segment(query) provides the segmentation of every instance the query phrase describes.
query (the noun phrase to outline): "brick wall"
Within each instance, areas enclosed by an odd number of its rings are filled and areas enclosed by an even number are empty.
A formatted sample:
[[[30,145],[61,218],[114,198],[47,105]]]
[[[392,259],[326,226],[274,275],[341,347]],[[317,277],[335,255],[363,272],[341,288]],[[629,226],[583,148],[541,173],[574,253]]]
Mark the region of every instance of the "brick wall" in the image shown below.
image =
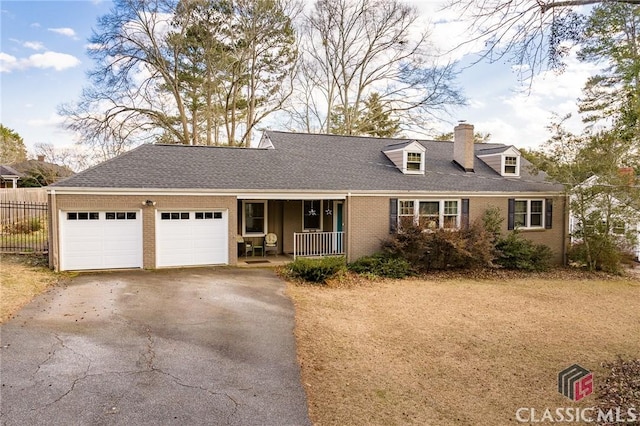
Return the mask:
[[[353,261],[363,256],[372,254],[379,250],[381,242],[389,237],[389,198],[383,197],[371,197],[353,196],[347,199],[346,208],[346,222],[347,244],[348,261]]]
[[[390,197],[373,197],[353,196],[348,199],[347,206],[347,234],[348,260],[353,261],[363,256],[372,254],[379,250],[381,241],[389,237],[389,207]],[[561,265],[564,261],[564,255],[566,243],[566,231],[568,224],[568,217],[565,211],[566,207],[564,196],[553,197],[553,229],[529,230],[522,230],[520,235],[534,242],[544,244],[550,247],[554,254],[554,262]],[[499,208],[504,219],[502,226],[504,235],[507,231],[508,197],[477,197],[470,199],[470,222],[480,218],[486,209],[493,206]]]

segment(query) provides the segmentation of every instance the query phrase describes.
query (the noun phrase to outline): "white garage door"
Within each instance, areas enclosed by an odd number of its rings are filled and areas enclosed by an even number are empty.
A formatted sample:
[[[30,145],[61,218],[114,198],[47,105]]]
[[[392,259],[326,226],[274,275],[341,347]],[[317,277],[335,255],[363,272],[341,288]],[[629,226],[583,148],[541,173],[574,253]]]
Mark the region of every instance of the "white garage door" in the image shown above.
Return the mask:
[[[156,223],[156,239],[157,259],[156,263],[158,267],[177,266],[188,266],[218,264],[228,264],[228,212],[219,210],[157,212]]]
[[[112,269],[119,268],[142,268],[142,220],[140,211],[97,211],[89,212],[65,211],[60,213],[60,270]]]

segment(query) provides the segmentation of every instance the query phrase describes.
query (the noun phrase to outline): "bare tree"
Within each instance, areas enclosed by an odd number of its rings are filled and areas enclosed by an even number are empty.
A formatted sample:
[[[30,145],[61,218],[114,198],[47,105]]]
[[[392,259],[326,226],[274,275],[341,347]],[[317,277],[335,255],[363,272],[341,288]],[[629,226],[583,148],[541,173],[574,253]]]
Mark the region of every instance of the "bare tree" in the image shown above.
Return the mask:
[[[435,51],[428,43],[428,34],[424,31],[416,9],[404,4],[398,0],[317,0],[313,9],[303,22],[302,38],[303,62],[301,66],[300,82],[295,105],[290,108],[291,116],[298,126],[308,131],[328,132],[334,127],[331,121],[337,110],[341,115],[341,127],[347,133],[351,133],[362,114],[364,101],[372,92],[377,92],[385,113],[393,113],[405,125],[425,125],[424,121],[451,105],[463,103],[463,99],[452,84],[454,73],[452,64],[438,66]]]
[[[291,91],[290,78],[298,55],[288,7],[295,0],[175,0],[116,0],[110,13],[98,19],[98,31],[93,35],[89,52],[96,64],[89,76],[91,82],[75,105],[61,105],[60,112],[67,118],[65,127],[78,133],[82,140],[108,158],[123,152],[133,145],[150,141],[187,144],[218,143],[222,132],[225,143],[244,145],[249,143],[252,129],[269,114],[278,109]]]
[[[450,0],[445,8],[454,10],[468,25],[469,38],[456,48],[471,44],[481,43],[483,47],[480,60],[487,59],[492,62],[508,58],[517,65],[523,79],[529,79],[545,66],[561,72],[565,66],[564,59],[568,53],[570,45],[579,41],[582,36],[582,25],[585,19],[578,12],[580,7],[601,3],[617,3],[640,4],[640,0]]]
[[[91,160],[89,154],[76,147],[57,147],[49,143],[37,143],[35,146],[35,152],[36,156],[43,156],[47,162],[66,167],[76,172],[84,170],[91,164]]]
[[[181,83],[177,61],[181,52],[166,41],[175,4],[172,0],[117,0],[110,13],[99,18],[98,29],[90,39],[91,47],[88,52],[96,64],[89,74],[91,85],[83,90],[80,100],[74,105],[62,105],[59,112],[67,118],[65,127],[77,132],[85,143],[102,151],[105,157],[117,155],[131,145],[153,140],[164,132],[170,134],[173,139],[185,144],[192,143],[192,135],[181,90]]]

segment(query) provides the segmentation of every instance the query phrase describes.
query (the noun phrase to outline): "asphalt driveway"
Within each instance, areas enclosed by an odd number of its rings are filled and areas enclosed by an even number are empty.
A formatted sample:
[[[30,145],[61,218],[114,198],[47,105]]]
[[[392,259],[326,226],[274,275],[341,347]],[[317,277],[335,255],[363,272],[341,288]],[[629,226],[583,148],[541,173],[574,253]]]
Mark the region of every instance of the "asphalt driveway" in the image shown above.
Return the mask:
[[[284,294],[284,285],[271,270],[258,269],[213,268],[158,271],[134,271],[80,275],[65,286],[58,287],[36,298],[12,320],[0,326],[0,420],[3,425],[113,425],[117,424],[138,425],[309,425],[305,393],[302,388],[295,350],[293,306]]]

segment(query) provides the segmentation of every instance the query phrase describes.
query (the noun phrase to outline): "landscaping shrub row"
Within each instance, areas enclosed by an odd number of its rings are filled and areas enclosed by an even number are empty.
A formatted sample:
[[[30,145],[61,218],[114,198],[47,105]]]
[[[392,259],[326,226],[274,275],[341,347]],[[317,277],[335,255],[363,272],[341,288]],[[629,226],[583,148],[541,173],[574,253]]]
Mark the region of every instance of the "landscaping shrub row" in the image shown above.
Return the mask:
[[[287,266],[289,276],[311,282],[321,283],[347,270],[372,277],[403,278],[412,274],[426,273],[433,271],[490,268],[501,268],[513,270],[542,271],[549,269],[553,253],[547,246],[534,243],[522,237],[518,231],[510,232],[505,238],[500,234],[501,220],[496,209],[488,209],[481,219],[464,229],[451,230],[439,229],[432,231],[413,225],[403,226],[402,230],[383,242],[379,253],[361,258],[347,265],[342,257],[329,257],[321,259],[310,259],[300,258]]]

